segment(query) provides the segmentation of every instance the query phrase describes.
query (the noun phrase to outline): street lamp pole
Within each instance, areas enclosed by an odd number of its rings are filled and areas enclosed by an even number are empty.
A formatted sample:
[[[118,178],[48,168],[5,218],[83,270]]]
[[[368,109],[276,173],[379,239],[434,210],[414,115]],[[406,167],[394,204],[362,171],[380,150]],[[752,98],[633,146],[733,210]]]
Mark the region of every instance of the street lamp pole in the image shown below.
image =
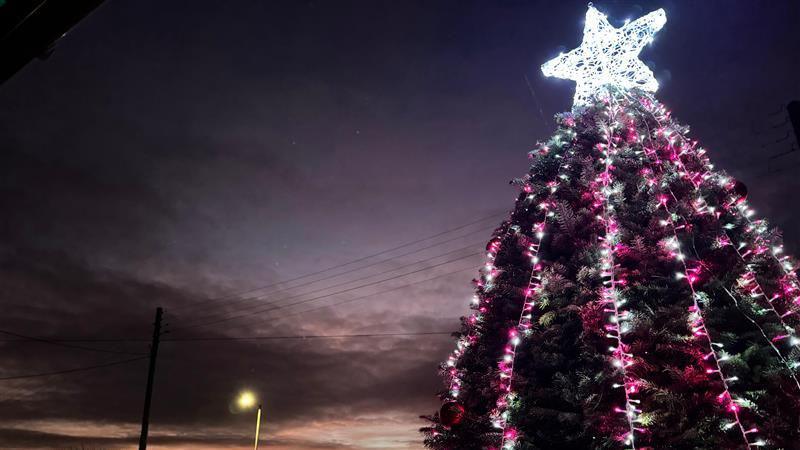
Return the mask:
[[[257,413],[257,417],[255,433],[255,439],[254,450],[258,450],[260,430],[261,417],[262,411],[262,405],[260,404],[259,403]]]

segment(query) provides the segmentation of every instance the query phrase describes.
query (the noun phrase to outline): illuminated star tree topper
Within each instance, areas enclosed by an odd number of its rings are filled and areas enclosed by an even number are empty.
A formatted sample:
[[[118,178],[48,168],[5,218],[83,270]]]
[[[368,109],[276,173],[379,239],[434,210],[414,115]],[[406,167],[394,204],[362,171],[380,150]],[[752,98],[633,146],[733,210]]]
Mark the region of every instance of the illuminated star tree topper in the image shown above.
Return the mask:
[[[662,28],[666,21],[666,15],[663,9],[656,10],[632,22],[628,22],[621,28],[614,28],[605,16],[590,4],[586,16],[583,41],[579,47],[565,54],[560,55],[541,66],[544,75],[577,81],[573,108],[586,104],[590,96],[610,85],[626,89],[637,88],[652,92],[657,90],[658,84],[652,72],[637,56],[646,44],[652,42],[654,34]]]

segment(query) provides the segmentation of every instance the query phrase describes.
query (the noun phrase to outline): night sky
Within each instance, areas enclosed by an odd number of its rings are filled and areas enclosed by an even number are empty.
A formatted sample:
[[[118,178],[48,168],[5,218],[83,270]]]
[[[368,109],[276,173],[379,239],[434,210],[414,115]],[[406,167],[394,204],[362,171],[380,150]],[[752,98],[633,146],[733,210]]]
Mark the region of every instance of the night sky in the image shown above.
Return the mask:
[[[0,87],[0,234],[0,330],[47,338],[123,339],[119,342],[60,343],[106,350],[102,352],[1,337],[0,378],[114,363],[146,352],[155,306],[166,308],[167,339],[272,336],[446,332],[455,330],[467,307],[481,251],[491,229],[512,206],[517,192],[507,182],[528,171],[527,151],[554,131],[553,115],[571,107],[573,82],[543,78],[538,65],[580,43],[586,2],[472,1],[108,1],[71,31],[47,61],[34,61]],[[419,449],[418,418],[437,409],[438,365],[453,348],[454,338],[440,334],[381,337],[163,342],[161,349],[151,420],[152,446],[194,448],[249,447],[254,416],[231,407],[237,391],[255,390],[265,407],[265,443],[277,449]],[[772,158],[795,147],[782,105],[800,97],[800,2],[790,1],[595,1],[616,25],[663,6],[669,21],[642,55],[662,85],[657,95],[708,149],[713,162],[747,184],[756,211],[784,230],[788,249],[800,250],[800,151]],[[129,449],[138,439],[147,361],[57,376],[0,381],[0,448],[90,446]],[[433,235],[431,239],[346,266],[342,264]],[[277,283],[336,266],[335,270],[287,283]],[[201,328],[187,326],[226,319]]]

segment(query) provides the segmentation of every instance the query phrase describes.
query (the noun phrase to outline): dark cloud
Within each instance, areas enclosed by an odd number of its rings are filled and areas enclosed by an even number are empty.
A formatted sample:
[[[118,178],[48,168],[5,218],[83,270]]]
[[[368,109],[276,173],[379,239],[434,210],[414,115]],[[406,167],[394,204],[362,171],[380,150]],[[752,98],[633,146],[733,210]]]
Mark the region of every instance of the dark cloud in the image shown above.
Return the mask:
[[[445,354],[452,343],[448,336],[432,336],[423,340],[412,338],[376,338],[356,341],[326,340],[187,342],[166,342],[162,343],[152,420],[164,429],[181,430],[181,438],[160,436],[160,442],[179,441],[185,445],[205,439],[204,429],[242,421],[228,410],[232,400],[243,387],[257,391],[268,410],[270,424],[292,428],[304,423],[386,413],[413,422],[418,412],[430,408],[438,383],[431,365],[431,356]],[[94,269],[61,253],[27,251],[9,255],[0,265],[0,287],[8,298],[19,300],[0,321],[0,327],[42,336],[108,336],[147,340],[154,305],[165,305],[168,323],[176,319],[169,312],[172,305],[179,307],[203,300],[199,295],[160,283],[139,280],[123,273]],[[37,423],[68,420],[89,423],[96,421],[129,429],[139,417],[145,371],[145,360],[61,378],[39,378],[3,382],[0,417],[4,422]],[[9,337],[0,344],[5,356],[2,376],[45,372],[104,363],[131,357],[48,345],[43,343],[14,341]],[[33,443],[85,444],[103,446],[124,445],[125,439],[108,439],[92,434],[90,426],[84,440],[31,431],[0,432],[9,445],[25,447]],[[410,316],[406,324],[387,319],[393,331],[425,331],[454,325],[448,320]],[[286,322],[269,327],[265,334],[288,335],[326,332],[325,326],[308,327]],[[146,342],[121,343],[74,343],[85,347],[124,352],[146,352]],[[380,316],[374,313],[346,325],[383,330]],[[204,337],[247,334],[248,327],[205,330]],[[204,444],[221,445],[228,440],[212,435]],[[290,444],[312,449],[323,442]]]
[[[90,436],[78,436],[12,428],[0,428],[0,448],[7,449],[32,449],[36,448],[59,449],[117,449],[130,448],[138,444],[138,436],[114,437]],[[242,441],[241,436],[234,435],[226,436],[202,436],[180,435],[178,436],[154,436],[149,441],[149,445],[166,447],[179,446],[193,446],[197,448],[232,448],[241,447]],[[349,445],[331,444],[295,439],[273,439],[260,445],[269,448],[302,448],[311,450],[344,449],[353,448]]]
[[[5,143],[0,159],[0,177],[3,181],[0,191],[0,207],[4,212],[2,223],[2,240],[4,249],[27,246],[48,247],[56,245],[74,250],[79,246],[90,246],[94,248],[105,248],[109,251],[128,251],[129,247],[119,245],[124,242],[149,240],[148,231],[161,226],[161,221],[169,218],[171,210],[158,193],[142,181],[141,175],[127,166],[104,170],[86,166],[71,160],[75,155],[47,152],[57,143],[48,143],[39,148],[28,148],[12,139],[4,139]],[[7,128],[2,134],[7,137],[10,132]]]

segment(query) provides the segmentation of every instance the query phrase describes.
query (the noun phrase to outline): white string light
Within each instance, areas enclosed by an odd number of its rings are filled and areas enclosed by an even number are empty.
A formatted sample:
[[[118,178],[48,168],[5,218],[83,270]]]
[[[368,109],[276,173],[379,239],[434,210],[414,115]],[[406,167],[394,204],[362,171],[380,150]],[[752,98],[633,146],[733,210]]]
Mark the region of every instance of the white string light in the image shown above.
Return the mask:
[[[539,252],[548,222],[556,214],[550,210],[554,205],[551,197],[559,189],[560,181],[568,181],[569,177],[561,171],[570,167],[564,162],[562,154],[555,154],[555,158],[560,160],[555,179],[546,183],[547,189],[546,198],[538,203],[537,208],[543,212],[543,219],[533,225],[534,236],[536,241],[529,246],[527,254],[531,259],[531,270],[527,285],[525,289],[523,303],[517,324],[513,329],[509,330],[508,341],[504,349],[503,357],[498,364],[499,387],[501,392],[494,409],[491,414],[493,425],[500,430],[501,437],[500,450],[514,450],[519,436],[519,431],[509,424],[511,402],[517,397],[512,388],[514,371],[517,349],[524,338],[528,336],[533,325],[532,319],[533,311],[542,288],[542,281],[541,277],[543,267],[540,261]],[[556,145],[561,145],[561,136],[557,135],[554,139]],[[546,153],[550,152],[549,146],[545,145],[539,149]],[[526,199],[533,202],[537,197],[531,193]],[[567,153],[571,156],[575,153],[570,149]],[[531,190],[526,186],[526,193]],[[564,136],[568,139],[575,136]]]
[[[669,226],[672,236],[667,240],[667,244],[676,260],[683,269],[676,274],[678,279],[685,279],[691,291],[692,304],[689,308],[688,320],[694,337],[699,340],[705,340],[709,351],[701,359],[708,363],[713,363],[713,367],[707,367],[706,372],[709,376],[716,373],[724,389],[716,398],[732,416],[733,420],[723,426],[724,431],[734,428],[739,429],[742,439],[748,448],[762,446],[766,443],[760,439],[753,441],[751,435],[758,432],[758,428],[745,429],[740,413],[743,406],[741,399],[732,395],[730,385],[738,377],[726,377],[721,363],[728,358],[715,349],[724,347],[722,343],[712,341],[704,320],[703,309],[698,301],[700,294],[694,287],[699,278],[700,266],[690,267],[680,249],[678,230],[685,227],[677,224],[675,220],[679,214],[670,211],[668,205],[670,197],[677,202],[677,198],[668,186],[664,186],[670,195],[663,193],[657,196],[657,209],[663,208],[667,216],[662,222],[662,226]],[[647,157],[642,159],[649,167],[649,174],[662,176],[666,175],[658,167],[662,162],[656,151],[658,147],[656,141],[659,137],[666,140],[670,151],[669,160],[679,175],[691,183],[698,195],[700,184],[711,177],[711,166],[705,162],[704,152],[694,151],[694,145],[688,145],[680,131],[666,129],[659,118],[652,111],[654,105],[662,117],[669,118],[669,113],[651,98],[643,98],[642,103],[660,127],[652,133],[648,130],[649,146],[645,146],[643,154]],[[683,163],[682,156],[692,151],[703,162],[705,173],[690,172]],[[710,208],[701,196],[692,204],[700,215]],[[686,145],[675,146],[676,136]],[[651,186],[658,184],[652,180]]]
[[[628,369],[636,362],[629,346],[623,340],[623,334],[630,329],[628,322],[631,317],[629,311],[621,309],[625,302],[619,295],[617,287],[625,284],[624,279],[620,277],[614,257],[618,248],[619,230],[611,198],[616,192],[612,187],[612,178],[613,160],[620,150],[614,145],[614,132],[615,126],[610,119],[609,123],[601,125],[602,135],[606,142],[596,144],[602,155],[600,161],[604,166],[602,172],[595,181],[601,188],[596,194],[596,206],[602,208],[598,217],[605,230],[605,236],[601,238],[600,250],[601,274],[603,281],[603,287],[601,291],[601,299],[608,322],[604,327],[607,338],[612,339],[615,344],[608,348],[612,355],[613,367],[621,373],[622,385],[615,383],[614,387],[623,387],[625,402],[624,408],[615,407],[615,412],[625,415],[628,430],[618,439],[632,450],[636,450],[636,431],[643,432],[643,427],[637,427],[642,411],[639,407],[640,401],[633,396],[638,393],[641,382]],[[619,112],[615,104],[608,106],[607,114],[611,120]]]
[[[652,72],[637,56],[645,45],[653,41],[653,36],[666,24],[666,15],[663,9],[657,10],[619,28],[612,27],[606,16],[590,5],[586,15],[583,41],[579,47],[565,54],[564,53],[540,66],[544,75],[577,81],[573,108],[586,104],[591,96],[609,85],[625,89],[637,88],[652,92],[657,90],[658,84]]]

